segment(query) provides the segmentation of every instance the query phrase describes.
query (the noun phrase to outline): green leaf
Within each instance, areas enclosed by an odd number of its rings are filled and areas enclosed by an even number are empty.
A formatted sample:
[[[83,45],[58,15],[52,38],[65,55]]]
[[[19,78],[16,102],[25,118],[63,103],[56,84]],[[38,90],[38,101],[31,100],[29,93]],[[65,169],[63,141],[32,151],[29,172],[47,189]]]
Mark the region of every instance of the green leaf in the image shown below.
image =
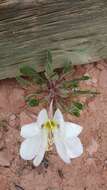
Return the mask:
[[[77,88],[79,84],[78,81],[73,80],[71,81],[64,81],[63,83],[63,87],[66,88]]]
[[[69,88],[78,88],[79,84],[79,81],[84,80],[89,80],[91,78],[88,76],[84,76],[86,75],[83,76],[79,78],[74,79],[69,81],[64,81],[63,85],[64,83],[64,87]]]
[[[47,60],[48,60],[46,65],[45,68],[45,75],[47,79],[52,81],[60,79],[59,78],[59,76],[54,70],[52,62],[52,55],[50,50],[48,50],[47,55]]]
[[[81,80],[85,81],[83,80],[89,80],[91,78],[89,76],[85,75],[81,76],[83,77],[72,79],[74,80],[70,80],[73,82],[74,81],[83,81]]]
[[[50,50],[48,50],[47,53],[48,58],[48,62],[52,65],[52,54]]]
[[[73,102],[73,105],[79,109],[82,110],[84,109],[84,104],[83,104],[79,102]]]
[[[71,71],[72,67],[72,62],[68,60],[65,60],[63,69],[63,73],[67,73]]]
[[[76,116],[79,117],[80,115],[80,109],[79,109],[76,107],[72,105],[73,106],[69,109],[69,113],[71,113],[71,114]]]
[[[38,77],[36,76],[32,78],[32,82],[40,85],[46,82],[45,80],[44,80],[40,77]]]
[[[79,79],[84,80],[89,80],[90,78],[90,76],[86,75],[83,76]]]
[[[71,85],[69,87],[73,88],[77,88],[79,84],[78,85],[78,81],[74,81],[76,80],[70,82],[72,83],[68,84]]]
[[[39,100],[34,98],[30,98],[28,101],[28,105],[32,107],[40,105],[39,104]]]
[[[54,80],[52,81],[57,80],[59,79],[59,77],[57,73],[56,73],[54,73],[52,77],[51,75],[51,80]]]
[[[47,55],[47,63],[45,67],[45,76],[48,78],[46,79],[50,79],[53,74],[54,74],[52,62],[52,55],[50,50],[48,50]]]
[[[69,110],[68,109],[69,113],[70,113],[78,117],[80,116],[81,109],[82,110],[83,110],[85,106],[85,105],[77,101],[73,102]]]
[[[16,79],[19,84],[23,87],[24,86],[29,86],[30,84],[30,82],[29,81],[25,79],[20,76],[17,76]]]
[[[68,96],[69,91],[63,88],[61,88],[60,90],[59,88],[59,93],[60,97],[67,98]]]
[[[72,94],[79,95],[84,95],[82,94],[90,95],[94,95],[101,94],[99,92],[90,90],[81,90],[75,89],[77,90],[73,89]]]
[[[34,77],[32,76],[38,75],[38,74],[35,69],[32,68],[32,67],[25,65],[27,66],[24,66],[20,68],[20,72],[25,76],[30,77]]]
[[[27,66],[24,66],[20,68],[20,72],[25,76],[29,77],[33,80],[31,81],[38,84],[42,84],[46,81],[41,77],[41,74],[36,71],[36,70],[31,67]]]

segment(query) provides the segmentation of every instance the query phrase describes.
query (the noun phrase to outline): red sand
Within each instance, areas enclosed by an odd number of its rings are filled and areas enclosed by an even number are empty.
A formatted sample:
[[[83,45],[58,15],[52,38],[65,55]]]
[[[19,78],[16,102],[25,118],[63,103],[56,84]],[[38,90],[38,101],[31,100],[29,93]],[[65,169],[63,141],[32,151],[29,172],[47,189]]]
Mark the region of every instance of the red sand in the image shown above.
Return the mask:
[[[87,107],[81,114],[79,118],[74,117],[69,114],[65,114],[65,119],[68,120],[79,123],[84,129],[80,137],[81,140],[84,146],[84,154],[79,158],[72,160],[71,165],[65,165],[54,150],[50,156],[49,154],[49,164],[42,164],[37,168],[32,167],[32,162],[23,161],[19,155],[19,148],[22,140],[20,136],[20,126],[24,124],[36,120],[36,115],[41,108],[39,107],[31,109],[26,108],[23,96],[24,96],[25,91],[19,87],[15,80],[6,80],[0,81],[0,190],[107,190],[107,63],[102,62],[102,63],[91,64],[77,67],[77,74],[87,73],[87,74],[91,75],[92,79],[86,83],[85,87],[94,87],[102,93],[96,97],[88,102]],[[86,98],[82,97],[82,101],[86,101]]]

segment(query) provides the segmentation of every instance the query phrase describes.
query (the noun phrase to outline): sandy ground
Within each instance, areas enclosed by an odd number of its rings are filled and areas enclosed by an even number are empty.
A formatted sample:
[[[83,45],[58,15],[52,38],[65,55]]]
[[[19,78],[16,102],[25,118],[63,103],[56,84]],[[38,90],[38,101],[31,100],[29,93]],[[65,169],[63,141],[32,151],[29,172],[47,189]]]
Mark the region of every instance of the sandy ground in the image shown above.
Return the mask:
[[[87,102],[87,108],[82,112],[80,117],[77,118],[68,114],[65,115],[65,119],[71,121],[79,123],[84,129],[80,137],[81,140],[84,146],[84,152],[82,156],[76,159],[72,160],[71,165],[65,165],[54,150],[49,156],[48,162],[44,162],[37,168],[32,167],[32,162],[23,161],[19,155],[19,149],[22,139],[20,136],[20,131],[21,125],[31,122],[36,120],[36,115],[41,108],[40,107],[32,108],[27,108],[25,104],[24,97],[25,91],[19,86],[15,80],[6,80],[0,81],[0,190],[107,190],[107,63],[103,62],[101,63],[96,63],[77,67],[77,74],[81,74],[85,73],[91,75],[92,80],[86,82],[86,87],[95,87],[101,94]],[[82,97],[82,101],[86,101],[86,98]]]

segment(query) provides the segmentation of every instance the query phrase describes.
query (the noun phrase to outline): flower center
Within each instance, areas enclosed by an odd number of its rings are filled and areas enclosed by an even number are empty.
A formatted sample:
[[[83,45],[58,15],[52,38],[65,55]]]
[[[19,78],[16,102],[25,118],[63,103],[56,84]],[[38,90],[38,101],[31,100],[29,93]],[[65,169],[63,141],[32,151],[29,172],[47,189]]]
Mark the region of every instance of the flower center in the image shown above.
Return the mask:
[[[57,124],[55,120],[48,120],[44,125],[43,127],[47,128],[48,130],[52,130],[56,128],[57,126]]]

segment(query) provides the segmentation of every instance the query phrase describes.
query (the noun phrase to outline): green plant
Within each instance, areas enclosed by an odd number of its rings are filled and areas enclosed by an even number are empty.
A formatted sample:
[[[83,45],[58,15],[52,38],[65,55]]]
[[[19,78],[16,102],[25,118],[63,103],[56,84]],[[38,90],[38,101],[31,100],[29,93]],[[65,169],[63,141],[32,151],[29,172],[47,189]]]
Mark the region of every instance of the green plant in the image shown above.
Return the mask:
[[[46,64],[43,72],[39,72],[39,73],[33,68],[29,66],[24,66],[20,68],[20,76],[17,76],[17,80],[22,86],[27,88],[29,86],[35,85],[35,82],[38,86],[38,90],[34,90],[34,92],[30,94],[29,94],[25,97],[26,101],[29,106],[37,106],[42,102],[40,101],[45,101],[48,103],[50,103],[52,99],[53,101],[54,108],[59,107],[64,111],[68,112],[78,117],[80,114],[81,110],[83,110],[85,106],[85,105],[77,100],[75,102],[75,97],[76,99],[78,95],[89,95],[93,96],[99,93],[95,90],[83,89],[80,88],[80,82],[89,80],[91,78],[88,76],[84,75],[78,78],[73,78],[74,69],[71,62],[66,60],[66,61],[63,68],[59,69],[54,69],[53,64],[52,55],[50,50],[48,50],[47,55],[47,64]],[[72,78],[72,80],[67,79],[67,77],[70,73],[70,78]]]

